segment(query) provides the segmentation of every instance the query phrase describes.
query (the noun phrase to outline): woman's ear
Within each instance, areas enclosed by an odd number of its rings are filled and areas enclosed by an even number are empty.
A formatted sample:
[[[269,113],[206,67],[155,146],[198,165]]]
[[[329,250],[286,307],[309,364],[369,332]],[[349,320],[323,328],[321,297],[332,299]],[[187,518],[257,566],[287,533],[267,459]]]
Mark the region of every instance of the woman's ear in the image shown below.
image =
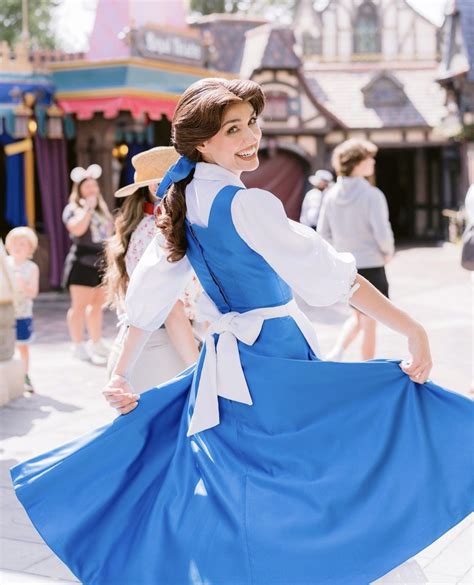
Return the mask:
[[[206,154],[207,150],[207,143],[205,142],[201,144],[200,144],[195,147],[197,151],[201,153],[201,155]]]

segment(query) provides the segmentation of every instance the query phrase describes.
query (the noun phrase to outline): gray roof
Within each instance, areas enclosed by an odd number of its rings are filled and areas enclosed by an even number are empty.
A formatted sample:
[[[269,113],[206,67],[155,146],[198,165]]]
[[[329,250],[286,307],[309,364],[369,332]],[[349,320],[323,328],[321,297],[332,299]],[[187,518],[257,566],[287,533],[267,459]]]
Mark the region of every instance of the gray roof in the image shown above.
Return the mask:
[[[261,20],[240,18],[235,15],[213,15],[201,18],[192,25],[200,30],[206,42],[211,44],[207,65],[211,68],[219,71],[239,73],[244,52],[245,38],[246,32],[259,26],[266,22]]]
[[[339,120],[343,126],[353,129],[424,127],[428,129],[437,126],[445,113],[445,92],[436,81],[437,68],[435,63],[431,68],[409,68],[403,69],[401,65],[395,70],[390,70],[390,77],[397,80],[407,99],[400,105],[389,105],[370,107],[364,101],[364,88],[370,85],[371,81],[380,76],[380,71],[346,69],[305,71],[306,82],[315,99]]]
[[[474,81],[474,0],[456,0],[455,6],[459,12],[461,29],[465,45],[470,68],[468,74],[468,78],[470,81]]]
[[[299,69],[301,65],[301,61],[292,48],[296,42],[292,31],[286,27],[282,27],[266,24],[247,32],[245,36],[245,46],[241,63],[240,74],[244,77],[251,77],[254,71],[264,69],[284,70],[285,69]]]

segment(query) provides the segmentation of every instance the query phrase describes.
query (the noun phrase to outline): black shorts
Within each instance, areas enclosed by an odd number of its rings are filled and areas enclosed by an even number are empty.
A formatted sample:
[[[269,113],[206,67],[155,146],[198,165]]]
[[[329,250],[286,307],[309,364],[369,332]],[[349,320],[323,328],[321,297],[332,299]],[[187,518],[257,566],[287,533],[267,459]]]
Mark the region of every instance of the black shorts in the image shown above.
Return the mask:
[[[358,269],[358,273],[365,278],[386,297],[389,298],[389,286],[384,267],[365,268]]]
[[[73,285],[77,285],[91,287],[96,287],[102,285],[102,271],[98,268],[84,265],[77,261],[74,261],[72,265],[71,270],[67,279],[67,286]]]

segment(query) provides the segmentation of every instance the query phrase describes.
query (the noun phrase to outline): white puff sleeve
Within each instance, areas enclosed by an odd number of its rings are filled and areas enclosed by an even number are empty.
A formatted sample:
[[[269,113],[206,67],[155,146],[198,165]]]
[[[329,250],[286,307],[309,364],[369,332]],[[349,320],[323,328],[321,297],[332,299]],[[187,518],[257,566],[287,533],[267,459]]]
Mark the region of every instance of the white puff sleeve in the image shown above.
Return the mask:
[[[339,253],[311,228],[288,219],[280,200],[268,191],[254,188],[239,191],[234,198],[232,204],[232,218],[237,231],[244,241],[255,251],[260,254],[288,285],[311,306],[328,306],[340,301],[347,301],[359,286],[355,282],[357,271],[353,255],[349,253]]]
[[[192,268],[186,256],[176,262],[167,261],[168,252],[165,248],[161,234],[157,234],[147,247],[134,270],[129,283],[125,299],[125,308],[128,323],[136,327],[149,331],[153,331],[159,328],[164,322],[175,303],[192,277],[193,273]]]

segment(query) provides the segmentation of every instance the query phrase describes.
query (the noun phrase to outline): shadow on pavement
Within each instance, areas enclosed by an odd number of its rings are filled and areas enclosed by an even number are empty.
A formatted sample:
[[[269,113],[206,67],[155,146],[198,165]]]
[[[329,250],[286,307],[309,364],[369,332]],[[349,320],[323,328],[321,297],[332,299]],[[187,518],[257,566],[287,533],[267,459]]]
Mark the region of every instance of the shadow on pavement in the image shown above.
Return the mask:
[[[55,412],[74,412],[80,410],[78,406],[60,401],[45,395],[36,393],[28,397],[22,397],[12,401],[0,409],[0,417],[1,439],[3,440],[12,437],[25,435],[30,431],[38,419],[44,419],[49,417]]]

